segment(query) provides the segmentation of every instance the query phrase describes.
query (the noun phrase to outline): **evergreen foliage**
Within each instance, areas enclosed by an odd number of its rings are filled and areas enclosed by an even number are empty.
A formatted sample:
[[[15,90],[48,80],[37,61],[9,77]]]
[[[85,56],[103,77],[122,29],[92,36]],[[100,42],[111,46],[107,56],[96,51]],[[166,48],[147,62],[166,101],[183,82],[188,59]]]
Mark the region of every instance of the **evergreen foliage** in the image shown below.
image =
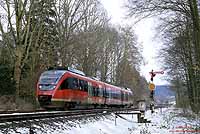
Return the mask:
[[[4,63],[3,65],[1,61],[0,66],[0,95],[14,95],[15,93],[15,83],[13,77],[13,70],[12,67],[11,69],[9,65]]]

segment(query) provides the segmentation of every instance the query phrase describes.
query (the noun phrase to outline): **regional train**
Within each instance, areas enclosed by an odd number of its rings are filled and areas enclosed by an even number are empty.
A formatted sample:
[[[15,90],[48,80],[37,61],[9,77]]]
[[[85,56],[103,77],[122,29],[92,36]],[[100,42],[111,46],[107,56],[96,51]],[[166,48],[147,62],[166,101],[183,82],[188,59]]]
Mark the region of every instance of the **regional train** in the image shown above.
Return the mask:
[[[78,70],[70,68],[52,68],[42,73],[38,81],[37,85],[37,89],[36,96],[39,103],[42,108],[48,109],[53,108],[60,109],[60,108],[64,109],[68,109],[73,108],[78,106],[91,107],[130,107],[133,103],[133,93],[130,89],[126,88],[119,87],[103,82],[100,81],[94,78],[87,77],[84,73]]]

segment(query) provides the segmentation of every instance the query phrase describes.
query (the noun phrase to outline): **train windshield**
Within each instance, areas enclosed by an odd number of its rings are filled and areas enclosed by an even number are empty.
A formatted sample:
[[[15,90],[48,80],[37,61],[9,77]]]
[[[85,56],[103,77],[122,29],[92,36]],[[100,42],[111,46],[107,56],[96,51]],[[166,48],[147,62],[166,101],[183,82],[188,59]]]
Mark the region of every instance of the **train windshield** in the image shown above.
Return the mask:
[[[53,90],[60,79],[66,71],[62,70],[52,70],[50,71],[45,71],[45,72],[41,74],[39,81],[39,89],[42,90]]]

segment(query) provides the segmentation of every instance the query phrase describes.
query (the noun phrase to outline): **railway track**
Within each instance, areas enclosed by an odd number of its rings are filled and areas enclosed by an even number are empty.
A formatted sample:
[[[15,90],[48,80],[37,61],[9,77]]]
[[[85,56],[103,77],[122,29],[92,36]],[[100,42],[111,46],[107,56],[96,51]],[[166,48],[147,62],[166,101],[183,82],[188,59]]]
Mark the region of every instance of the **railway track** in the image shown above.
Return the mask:
[[[49,111],[31,112],[23,113],[25,112],[11,113],[7,114],[9,113],[0,114],[0,122],[6,122],[21,121],[26,120],[41,119],[48,118],[63,117],[67,117],[72,118],[79,117],[79,118],[83,116],[83,117],[88,116],[92,116],[99,115],[108,114],[112,112],[121,111],[125,111],[125,112],[129,111],[136,110],[136,108],[127,108],[119,109],[121,108],[116,108],[114,109],[100,109],[82,110],[64,111]]]
[[[0,111],[0,122],[5,122],[20,121],[25,120],[42,119],[47,118],[64,117],[68,117],[72,118],[84,116],[91,116],[107,114],[113,112],[121,112],[126,111],[124,112],[131,111],[137,111],[137,108],[113,108],[111,109],[89,109],[79,110],[61,111],[47,111],[43,110],[29,111]],[[161,104],[163,105],[158,105],[154,107],[156,108],[161,108],[166,107],[171,105]],[[149,109],[149,107],[146,108]]]

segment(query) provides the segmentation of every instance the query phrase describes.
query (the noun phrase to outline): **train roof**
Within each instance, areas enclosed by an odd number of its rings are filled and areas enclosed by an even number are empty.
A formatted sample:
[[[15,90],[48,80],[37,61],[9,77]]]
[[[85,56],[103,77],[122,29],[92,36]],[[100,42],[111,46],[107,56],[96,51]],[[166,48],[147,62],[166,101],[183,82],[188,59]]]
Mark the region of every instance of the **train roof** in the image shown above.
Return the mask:
[[[64,73],[62,74],[69,73],[73,75],[77,75],[76,76],[84,78],[91,81],[92,82],[96,82],[100,84],[104,84],[112,88],[120,89],[124,91],[124,92],[128,92],[132,93],[131,89],[129,88],[120,87],[104,82],[101,81],[94,77],[87,77],[84,72],[83,72],[79,70],[74,69],[69,67],[65,68],[67,67],[51,67],[47,70],[49,71],[53,71],[62,73],[60,72]]]
[[[78,74],[82,76],[86,76],[85,73],[79,70],[69,67],[52,67],[48,68],[49,72],[51,70],[57,70],[68,71],[73,73]]]

